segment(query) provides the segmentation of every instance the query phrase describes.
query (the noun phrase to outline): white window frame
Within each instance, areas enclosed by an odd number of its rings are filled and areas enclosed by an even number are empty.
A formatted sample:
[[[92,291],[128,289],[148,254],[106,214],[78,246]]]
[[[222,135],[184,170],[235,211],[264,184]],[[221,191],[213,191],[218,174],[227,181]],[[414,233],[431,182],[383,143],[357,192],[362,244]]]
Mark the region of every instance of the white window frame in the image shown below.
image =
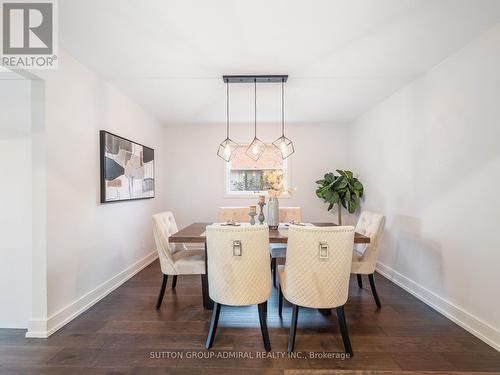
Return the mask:
[[[224,198],[255,198],[262,194],[268,198],[269,194],[267,190],[261,191],[230,191],[230,184],[231,162],[226,162],[224,166]],[[284,191],[279,198],[292,198],[288,190],[290,189],[291,185],[291,175],[290,158],[286,158],[288,159],[283,160],[283,169],[284,173],[283,177],[284,187]],[[265,145],[275,147],[269,143]]]

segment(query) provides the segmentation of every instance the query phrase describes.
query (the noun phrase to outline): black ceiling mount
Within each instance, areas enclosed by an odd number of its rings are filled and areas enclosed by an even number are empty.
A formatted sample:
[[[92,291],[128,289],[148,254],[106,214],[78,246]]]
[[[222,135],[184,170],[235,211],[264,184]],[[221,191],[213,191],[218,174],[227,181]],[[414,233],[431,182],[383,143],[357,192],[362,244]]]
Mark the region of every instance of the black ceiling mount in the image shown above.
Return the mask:
[[[223,79],[225,83],[255,83],[253,82],[262,83],[276,83],[287,82],[288,78],[288,75],[223,75]]]

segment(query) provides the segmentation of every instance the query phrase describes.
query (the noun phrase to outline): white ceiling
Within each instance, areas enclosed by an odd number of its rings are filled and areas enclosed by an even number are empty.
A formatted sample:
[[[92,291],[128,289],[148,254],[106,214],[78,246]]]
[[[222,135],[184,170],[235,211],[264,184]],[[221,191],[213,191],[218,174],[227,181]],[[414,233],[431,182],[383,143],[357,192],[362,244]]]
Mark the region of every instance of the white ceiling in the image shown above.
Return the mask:
[[[209,123],[225,121],[225,87],[221,78],[222,74],[290,74],[286,88],[286,114],[288,122],[349,122],[445,58],[500,21],[500,1],[496,0],[264,0],[178,0],[65,0],[59,2],[60,20],[60,39],[62,46],[80,61],[124,91],[163,123]],[[238,84],[231,87],[231,117],[233,122],[253,122],[253,85]],[[258,87],[258,122],[280,121],[279,84],[263,84]]]

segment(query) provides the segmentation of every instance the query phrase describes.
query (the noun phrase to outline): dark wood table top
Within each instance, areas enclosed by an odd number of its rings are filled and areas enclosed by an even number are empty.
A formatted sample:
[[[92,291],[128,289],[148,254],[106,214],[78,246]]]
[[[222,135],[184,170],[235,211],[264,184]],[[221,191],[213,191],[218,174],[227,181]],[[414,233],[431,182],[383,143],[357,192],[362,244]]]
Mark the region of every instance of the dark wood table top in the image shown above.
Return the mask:
[[[204,243],[206,240],[205,231],[207,226],[213,224],[205,222],[206,223],[194,223],[182,229],[175,234],[169,237],[169,242],[174,243]],[[284,230],[269,230],[269,239],[270,243],[287,243],[288,237],[288,232],[285,228]],[[370,238],[361,234],[356,232],[355,234],[354,243],[362,244],[366,244],[370,243]],[[315,226],[337,226],[333,223],[311,223]]]

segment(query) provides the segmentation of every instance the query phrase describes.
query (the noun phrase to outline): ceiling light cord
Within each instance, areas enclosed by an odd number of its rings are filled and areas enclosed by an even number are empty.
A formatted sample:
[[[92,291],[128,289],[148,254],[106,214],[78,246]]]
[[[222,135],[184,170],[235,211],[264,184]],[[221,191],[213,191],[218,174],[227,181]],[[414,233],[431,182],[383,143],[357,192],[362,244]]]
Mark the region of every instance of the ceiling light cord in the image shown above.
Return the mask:
[[[227,139],[229,139],[229,82],[226,82],[226,131]]]
[[[254,131],[255,139],[257,136],[257,84],[256,86],[257,81],[258,80],[254,79]]]
[[[282,114],[281,118],[282,122],[282,136],[284,136],[285,129],[283,128],[285,127],[284,122],[284,79],[282,79],[281,84],[281,106]]]

